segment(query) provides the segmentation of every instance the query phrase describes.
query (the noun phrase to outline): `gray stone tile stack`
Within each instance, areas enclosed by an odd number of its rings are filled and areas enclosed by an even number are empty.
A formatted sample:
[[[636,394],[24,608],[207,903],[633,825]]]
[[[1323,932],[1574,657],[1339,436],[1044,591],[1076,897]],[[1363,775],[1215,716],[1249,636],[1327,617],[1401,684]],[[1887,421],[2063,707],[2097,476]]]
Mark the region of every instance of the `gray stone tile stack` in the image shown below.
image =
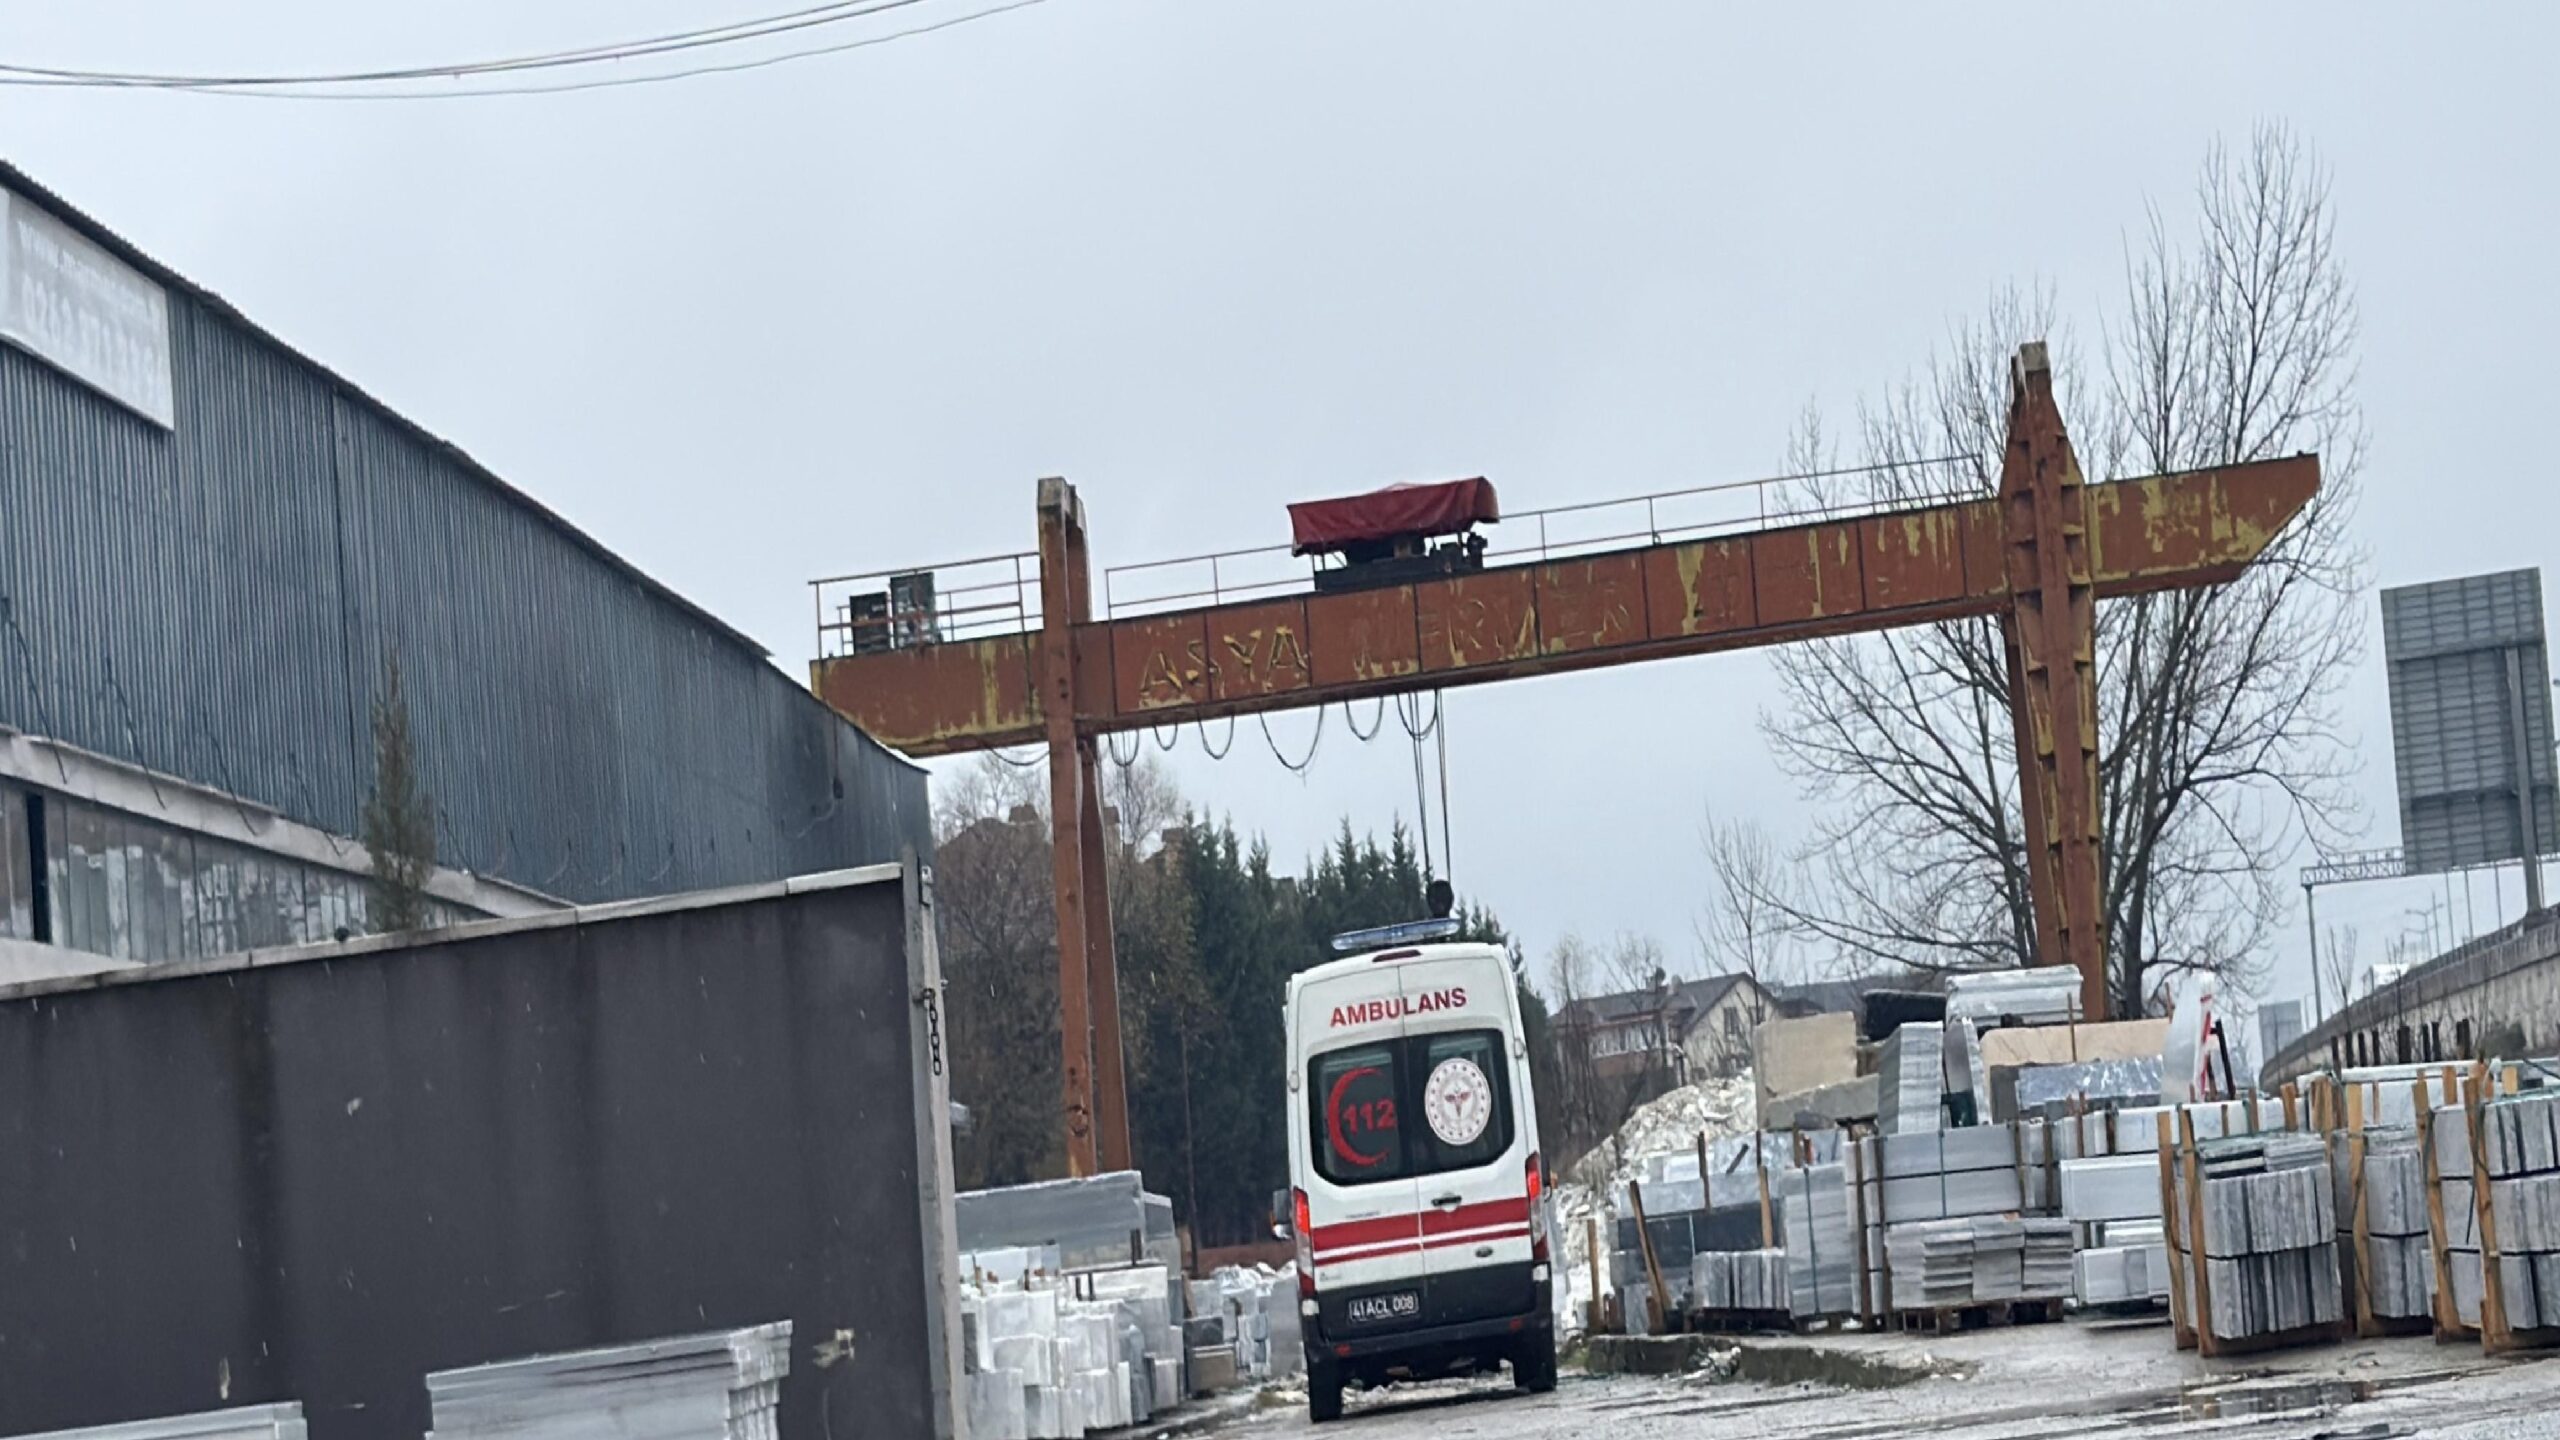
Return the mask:
[[[27,1440],[303,1440],[306,1432],[299,1402],[218,1410],[31,1436]]]
[[[1884,1043],[1879,1058],[1879,1130],[1888,1135],[1927,1133],[1940,1129],[1945,1082],[1944,1059],[1944,1030],[1939,1023],[1913,1023],[1898,1027]]]
[[[1787,1173],[1783,1187],[1773,1192],[1785,1248],[1787,1309],[1799,1319],[1846,1316],[1858,1309],[1855,1240],[1850,1220],[1850,1201],[1843,1165],[1833,1163],[1806,1167]]]
[[[2198,1158],[2202,1171],[2203,1249],[2210,1303],[2206,1319],[2218,1339],[2232,1341],[2293,1334],[2317,1327],[2335,1327],[2344,1312],[2339,1277],[2336,1204],[2325,1136],[2269,1133],[2200,1144]]]
[[[2350,1136],[2342,1132],[2331,1137],[2334,1205],[2344,1291],[2351,1299],[2362,1274],[2373,1315],[2387,1319],[2419,1319],[2432,1313],[2433,1261],[2423,1159],[2413,1127],[2387,1126],[2364,1130],[2364,1185],[2368,1250],[2360,1255],[2354,1243],[2354,1192],[2349,1169],[2354,1151]]]
[[[1976,1216],[1895,1224],[1886,1230],[1885,1249],[1892,1282],[1892,1305],[1897,1310],[1945,1308],[2062,1298],[2073,1292],[2073,1253],[2070,1223],[2054,1217]]]
[[[2511,1330],[2522,1331],[2560,1327],[2560,1091],[2537,1091],[2491,1101],[2481,1109],[2482,1142],[2490,1179],[2490,1198],[2500,1257],[2499,1275],[2505,1320]]]
[[[780,1383],[789,1368],[792,1326],[787,1322],[517,1360],[434,1373],[425,1377],[433,1417],[428,1440],[776,1440]]]
[[[1764,1312],[1787,1309],[1787,1257],[1781,1248],[1736,1252],[1703,1252],[1693,1258],[1690,1286],[1693,1307],[1705,1310]]]

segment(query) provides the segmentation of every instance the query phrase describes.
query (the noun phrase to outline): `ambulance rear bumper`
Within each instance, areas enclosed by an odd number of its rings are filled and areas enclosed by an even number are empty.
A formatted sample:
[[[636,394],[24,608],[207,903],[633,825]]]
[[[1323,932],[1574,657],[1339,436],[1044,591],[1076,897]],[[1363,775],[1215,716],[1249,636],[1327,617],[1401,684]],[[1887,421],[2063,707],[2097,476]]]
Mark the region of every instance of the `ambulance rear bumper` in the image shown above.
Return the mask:
[[[1303,1321],[1302,1330],[1310,1359],[1340,1365],[1376,1359],[1424,1354],[1491,1353],[1524,1337],[1552,1335],[1553,1325],[1551,1282],[1541,1279],[1529,1287],[1524,1311],[1451,1324],[1328,1338],[1320,1321],[1310,1316]]]

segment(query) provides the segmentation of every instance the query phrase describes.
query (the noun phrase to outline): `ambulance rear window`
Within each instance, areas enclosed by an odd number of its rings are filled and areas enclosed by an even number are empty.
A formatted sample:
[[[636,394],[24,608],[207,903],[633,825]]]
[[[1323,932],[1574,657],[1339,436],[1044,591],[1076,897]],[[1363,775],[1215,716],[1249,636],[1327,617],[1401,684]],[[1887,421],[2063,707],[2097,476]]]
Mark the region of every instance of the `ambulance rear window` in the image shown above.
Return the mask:
[[[1498,1160],[1513,1145],[1514,1125],[1502,1034],[1488,1029],[1417,1035],[1319,1054],[1309,1062],[1311,1151],[1318,1174],[1335,1184],[1349,1186],[1474,1168]]]
[[[1350,1185],[1401,1178],[1408,1175],[1402,1127],[1401,1040],[1329,1052],[1311,1061],[1313,1112],[1312,1147],[1318,1172],[1335,1184]]]

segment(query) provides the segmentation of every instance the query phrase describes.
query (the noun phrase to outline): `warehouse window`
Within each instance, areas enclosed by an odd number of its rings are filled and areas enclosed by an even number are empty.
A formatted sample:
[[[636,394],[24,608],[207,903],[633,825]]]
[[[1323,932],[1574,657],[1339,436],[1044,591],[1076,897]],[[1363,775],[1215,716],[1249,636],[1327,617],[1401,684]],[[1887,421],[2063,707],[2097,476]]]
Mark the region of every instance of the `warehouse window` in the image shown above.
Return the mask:
[[[34,910],[35,870],[28,832],[28,795],[7,785],[0,785],[0,939],[36,940]]]
[[[2459,1058],[2467,1059],[2475,1058],[2471,1023],[2468,1017],[2459,1017],[2456,1026],[2456,1046]]]

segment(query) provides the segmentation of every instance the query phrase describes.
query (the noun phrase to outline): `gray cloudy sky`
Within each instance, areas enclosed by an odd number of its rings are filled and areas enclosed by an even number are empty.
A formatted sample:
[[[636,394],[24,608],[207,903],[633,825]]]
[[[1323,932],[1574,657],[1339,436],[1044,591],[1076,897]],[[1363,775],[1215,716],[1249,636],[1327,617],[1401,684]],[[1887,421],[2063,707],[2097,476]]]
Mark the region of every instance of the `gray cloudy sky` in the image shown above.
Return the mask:
[[[1063,472],[1083,487],[1102,564],[1286,539],[1282,503],[1399,480],[1487,473],[1515,509],[1767,474],[1809,400],[1841,415],[1909,371],[2002,281],[2044,282],[2092,342],[2148,200],[2179,221],[2203,147],[2267,117],[2292,121],[2334,166],[2340,243],[2363,300],[2362,388],[2373,444],[2358,532],[2380,585],[2560,560],[2560,510],[2541,432],[2560,327],[2558,12],[2544,6],[1785,6],[1230,0],[1057,0],[909,42],[733,77],[561,97],[424,104],[315,104],[102,92],[0,92],[0,147],[50,185],[767,643],[794,672],[810,650],[808,576],[1029,546],[1033,477]],[[1741,654],[1464,691],[1449,700],[1457,879],[1542,951],[1562,932],[1651,931],[1684,956],[1704,871],[1696,829],[1707,804],[1794,832],[1803,813],[1754,726],[1774,694],[1763,659]],[[292,0],[11,5],[0,46],[16,62],[251,71],[424,61],[591,42],[787,8],[775,0],[466,1],[393,7]],[[1283,771],[1251,724],[1218,764],[1187,734],[1175,761],[1183,786],[1294,861],[1347,814],[1366,829],[1413,810],[1409,754],[1351,742],[1336,714],[1310,778]],[[2348,691],[2376,845],[2397,839],[2379,654]],[[2369,954],[2441,885],[2330,891],[2323,912],[2362,924]],[[2276,991],[2303,987],[2298,918]],[[1294,756],[1314,722],[1289,714],[1271,727]]]

